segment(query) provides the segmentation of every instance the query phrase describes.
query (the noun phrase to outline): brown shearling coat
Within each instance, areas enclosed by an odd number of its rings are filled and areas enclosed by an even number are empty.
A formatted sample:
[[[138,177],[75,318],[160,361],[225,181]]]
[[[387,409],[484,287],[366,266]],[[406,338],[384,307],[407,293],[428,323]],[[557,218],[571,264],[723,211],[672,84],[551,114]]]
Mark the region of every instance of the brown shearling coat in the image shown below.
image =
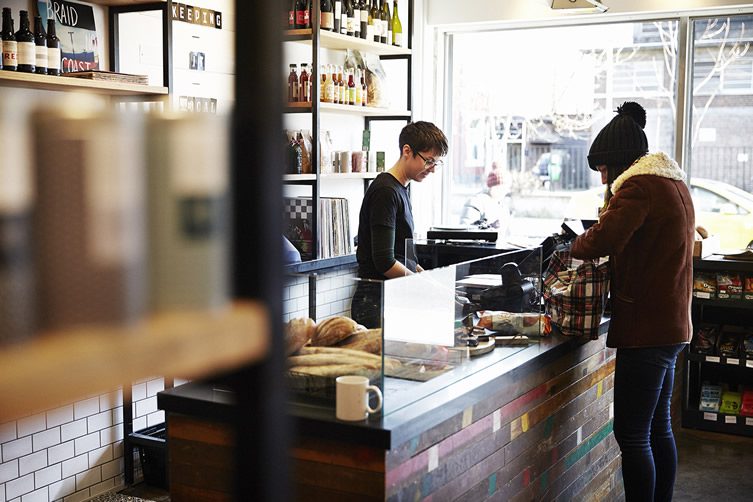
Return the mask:
[[[619,176],[612,185],[613,196],[598,222],[573,242],[571,252],[574,257],[582,259],[610,256],[612,314],[607,341],[607,346],[619,348],[663,346],[689,342],[692,335],[690,311],[693,277],[694,208],[688,188],[684,181],[685,175],[676,162],[663,153],[645,155]]]

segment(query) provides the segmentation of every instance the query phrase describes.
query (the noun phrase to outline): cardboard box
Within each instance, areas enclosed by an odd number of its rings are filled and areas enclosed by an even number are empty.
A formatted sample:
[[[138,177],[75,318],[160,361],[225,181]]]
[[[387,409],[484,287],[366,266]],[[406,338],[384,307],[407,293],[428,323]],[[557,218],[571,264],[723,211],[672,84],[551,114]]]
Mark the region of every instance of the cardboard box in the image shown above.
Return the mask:
[[[718,235],[711,235],[705,239],[694,241],[693,257],[698,258],[704,258],[713,254],[719,251],[720,247],[720,243]]]

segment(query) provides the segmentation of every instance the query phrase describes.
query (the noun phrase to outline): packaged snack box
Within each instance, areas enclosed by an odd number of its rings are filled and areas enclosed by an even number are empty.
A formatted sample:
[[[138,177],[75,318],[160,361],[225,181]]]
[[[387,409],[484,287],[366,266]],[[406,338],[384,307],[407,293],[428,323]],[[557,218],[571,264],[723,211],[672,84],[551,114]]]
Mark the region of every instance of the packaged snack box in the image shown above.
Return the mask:
[[[692,345],[693,351],[700,354],[712,355],[716,353],[716,346],[719,335],[719,327],[712,325],[700,325],[693,336]]]
[[[742,401],[742,395],[738,392],[726,391],[722,393],[721,404],[718,410],[722,413],[731,415],[735,415],[739,414]]]
[[[743,287],[739,274],[731,273],[719,273],[716,275],[717,287],[717,297],[721,299],[741,299]]]
[[[720,407],[720,401],[722,390],[720,386],[707,383],[703,383],[701,390],[701,397],[699,407],[699,411],[714,412],[718,412]]]
[[[748,333],[744,336],[743,341],[742,349],[745,356],[750,359],[753,358],[753,333]]]
[[[742,402],[740,410],[740,415],[747,416],[753,416],[753,390],[748,389],[744,391],[742,395]]]
[[[694,277],[693,296],[697,298],[707,299],[716,298],[716,275],[711,273],[697,272]]]
[[[742,333],[734,328],[725,328],[719,338],[718,345],[718,354],[725,357],[730,357],[734,358],[739,357],[740,342]]]
[[[749,276],[744,278],[743,291],[743,299],[748,300],[753,300],[753,276]]]

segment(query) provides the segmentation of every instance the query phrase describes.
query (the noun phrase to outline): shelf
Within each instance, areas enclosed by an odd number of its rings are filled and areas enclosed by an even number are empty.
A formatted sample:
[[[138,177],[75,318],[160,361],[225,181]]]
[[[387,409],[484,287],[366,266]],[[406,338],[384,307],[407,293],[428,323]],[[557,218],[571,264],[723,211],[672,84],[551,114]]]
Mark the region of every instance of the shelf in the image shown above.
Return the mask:
[[[320,47],[330,49],[342,50],[355,49],[364,52],[368,52],[382,56],[384,55],[395,56],[393,55],[408,56],[411,54],[411,49],[378,43],[355,37],[340,34],[324,30],[320,30]],[[298,29],[296,30],[285,30],[282,40],[307,43],[312,43],[312,29]]]
[[[346,105],[322,102],[319,107],[320,112],[325,113],[350,114],[360,116],[377,116],[403,118],[411,118],[411,112],[406,110],[393,110],[384,108],[365,106]],[[305,102],[296,102],[294,103],[286,103],[283,111],[286,113],[312,113],[312,104]]]
[[[290,264],[285,266],[284,269],[285,273],[290,274],[296,274],[310,272],[317,272],[337,267],[344,266],[353,265],[357,263],[356,254],[348,254],[335,257],[308,261]]]
[[[682,423],[683,427],[687,427],[704,430],[753,437],[753,417],[748,417],[736,415],[728,415],[720,413],[706,412],[702,412],[696,409],[684,409],[682,415]]]
[[[721,256],[713,255],[702,259],[694,258],[693,261],[693,265],[694,271],[712,271],[745,272],[753,272],[753,261],[739,260],[731,260],[725,259]]]
[[[316,174],[284,174],[283,177],[283,182],[294,183],[306,184],[310,184],[316,181]]]
[[[687,356],[688,360],[716,364],[735,367],[745,367],[753,369],[753,360],[745,357],[740,357],[730,358],[722,356],[699,354],[691,352],[688,352]]]
[[[718,298],[709,299],[699,298],[694,296],[692,300],[694,305],[700,305],[714,307],[748,309],[753,309],[753,301],[749,300],[731,299],[716,299]]]
[[[255,302],[244,302],[227,309],[211,312],[179,312],[156,315],[131,327],[89,327],[42,334],[28,342],[0,349],[0,423],[43,410],[93,394],[111,391],[128,382],[156,375],[175,376],[193,379],[240,367],[264,359],[269,347],[269,320],[266,308]]]
[[[86,0],[92,4],[104,6],[118,6],[137,5],[157,3],[162,3],[166,0]]]
[[[352,172],[350,173],[328,173],[320,174],[320,179],[337,180],[360,179],[375,179],[381,172]],[[303,184],[310,184],[316,181],[316,175],[312,174],[287,174],[283,176],[283,182]]]
[[[162,95],[167,95],[168,91],[167,87],[162,87],[133,84],[87,80],[70,77],[41,75],[8,71],[0,71],[0,86],[25,88],[55,91],[66,91],[79,90],[108,95],[119,96]]]

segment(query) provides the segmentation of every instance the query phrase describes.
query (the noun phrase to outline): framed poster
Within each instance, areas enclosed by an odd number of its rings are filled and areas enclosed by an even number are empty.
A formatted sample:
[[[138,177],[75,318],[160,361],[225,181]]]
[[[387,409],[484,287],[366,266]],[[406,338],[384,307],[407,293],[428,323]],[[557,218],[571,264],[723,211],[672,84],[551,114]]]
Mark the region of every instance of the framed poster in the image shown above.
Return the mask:
[[[43,26],[47,27],[47,18],[54,18],[56,22],[56,33],[60,40],[62,57],[61,71],[66,72],[96,70],[100,68],[99,63],[98,40],[95,23],[93,7],[89,5],[63,0],[37,0],[37,6],[38,12],[42,19]]]

